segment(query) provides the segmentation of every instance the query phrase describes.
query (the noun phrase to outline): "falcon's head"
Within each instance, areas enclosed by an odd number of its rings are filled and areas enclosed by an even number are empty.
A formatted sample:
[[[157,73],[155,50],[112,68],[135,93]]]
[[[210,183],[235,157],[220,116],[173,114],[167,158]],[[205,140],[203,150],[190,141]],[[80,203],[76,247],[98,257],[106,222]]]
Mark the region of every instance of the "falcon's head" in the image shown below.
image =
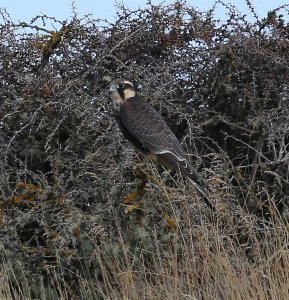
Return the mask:
[[[130,98],[134,97],[136,94],[134,87],[132,83],[124,79],[116,79],[111,82],[109,88],[109,94],[115,105],[120,105],[124,102]]]

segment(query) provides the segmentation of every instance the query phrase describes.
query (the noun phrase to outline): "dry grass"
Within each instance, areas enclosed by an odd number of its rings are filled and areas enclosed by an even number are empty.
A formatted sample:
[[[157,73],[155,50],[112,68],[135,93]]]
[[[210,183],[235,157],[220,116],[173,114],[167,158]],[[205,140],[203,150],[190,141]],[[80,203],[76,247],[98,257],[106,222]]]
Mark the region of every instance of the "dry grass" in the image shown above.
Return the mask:
[[[54,299],[57,294],[58,299],[79,299],[80,295],[82,299],[265,299],[289,299],[289,275],[288,224],[283,222],[279,216],[272,217],[273,221],[269,223],[248,214],[241,209],[235,211],[223,206],[216,215],[209,215],[205,207],[197,207],[189,195],[192,191],[190,188],[181,195],[178,190],[172,188],[167,191],[171,200],[161,206],[159,214],[163,216],[169,213],[176,227],[167,225],[164,216],[149,225],[146,223],[154,221],[149,218],[150,210],[161,204],[157,201],[153,202],[152,193],[156,193],[155,188],[151,187],[146,197],[146,204],[142,212],[136,210],[127,214],[127,220],[121,220],[118,215],[114,215],[112,220],[118,231],[118,243],[108,241],[100,245],[95,242],[93,251],[89,257],[79,257],[74,259],[79,261],[83,270],[97,264],[98,280],[86,277],[76,270],[69,269],[72,277],[78,277],[77,285],[58,276],[67,272],[61,264],[45,266],[50,282],[50,289],[45,288],[44,282],[37,282],[42,295],[41,299]],[[33,299],[29,286],[22,286],[21,293],[16,296],[18,274],[12,274],[14,281],[11,287],[8,279],[11,274],[10,263],[6,262],[2,267],[1,272],[0,299]],[[149,247],[144,246],[145,236],[141,239],[138,247],[133,233],[144,229],[149,227],[151,243]],[[164,241],[160,236],[162,229],[166,234]],[[179,198],[171,194],[172,189]],[[57,292],[52,293],[53,286]],[[75,288],[75,298],[72,295]],[[125,232],[125,227],[130,233]],[[63,259],[59,256],[59,262]],[[106,251],[109,247],[111,251]]]

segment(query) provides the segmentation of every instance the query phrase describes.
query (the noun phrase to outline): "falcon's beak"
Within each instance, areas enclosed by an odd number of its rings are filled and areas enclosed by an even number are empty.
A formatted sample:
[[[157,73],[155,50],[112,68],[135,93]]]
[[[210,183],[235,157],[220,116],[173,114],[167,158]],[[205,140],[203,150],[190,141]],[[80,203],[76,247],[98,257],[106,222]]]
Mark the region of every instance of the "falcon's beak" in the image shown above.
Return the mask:
[[[113,85],[111,85],[109,89],[109,95],[114,94],[112,93],[116,92],[116,87]]]

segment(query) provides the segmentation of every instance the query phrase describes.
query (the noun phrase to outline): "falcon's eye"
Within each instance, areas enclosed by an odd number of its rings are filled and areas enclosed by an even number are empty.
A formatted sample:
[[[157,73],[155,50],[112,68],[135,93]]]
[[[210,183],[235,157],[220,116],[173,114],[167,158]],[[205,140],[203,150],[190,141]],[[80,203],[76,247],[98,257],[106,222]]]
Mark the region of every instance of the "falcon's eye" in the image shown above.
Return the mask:
[[[124,83],[119,83],[119,87],[118,85],[119,88],[124,88]]]

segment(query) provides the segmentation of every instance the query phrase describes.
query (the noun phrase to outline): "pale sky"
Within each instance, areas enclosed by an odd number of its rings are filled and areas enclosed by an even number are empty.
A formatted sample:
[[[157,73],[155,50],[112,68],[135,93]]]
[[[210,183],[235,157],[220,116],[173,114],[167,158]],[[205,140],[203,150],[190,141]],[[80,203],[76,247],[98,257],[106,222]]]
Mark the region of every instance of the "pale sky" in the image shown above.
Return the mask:
[[[22,21],[28,22],[37,15],[44,14],[54,17],[57,19],[62,21],[68,19],[72,16],[72,0],[0,0],[0,7],[6,9],[10,15],[13,22]],[[76,7],[80,17],[86,14],[92,14],[93,18],[105,18],[112,22],[116,16],[115,0],[74,0],[75,7]],[[257,12],[261,18],[266,16],[266,13],[270,10],[275,8],[283,4],[289,4],[289,0],[252,0],[252,2],[255,7]],[[212,7],[214,0],[187,0],[187,3],[198,8],[203,11],[207,10]],[[246,0],[224,0],[224,2],[234,4],[242,13],[251,15],[246,6]],[[127,6],[133,9],[145,6],[146,0],[123,0],[122,2]],[[216,17],[223,19],[225,18],[224,9],[219,8]],[[174,2],[173,0],[169,1],[153,0],[153,4],[162,3],[169,3]]]

